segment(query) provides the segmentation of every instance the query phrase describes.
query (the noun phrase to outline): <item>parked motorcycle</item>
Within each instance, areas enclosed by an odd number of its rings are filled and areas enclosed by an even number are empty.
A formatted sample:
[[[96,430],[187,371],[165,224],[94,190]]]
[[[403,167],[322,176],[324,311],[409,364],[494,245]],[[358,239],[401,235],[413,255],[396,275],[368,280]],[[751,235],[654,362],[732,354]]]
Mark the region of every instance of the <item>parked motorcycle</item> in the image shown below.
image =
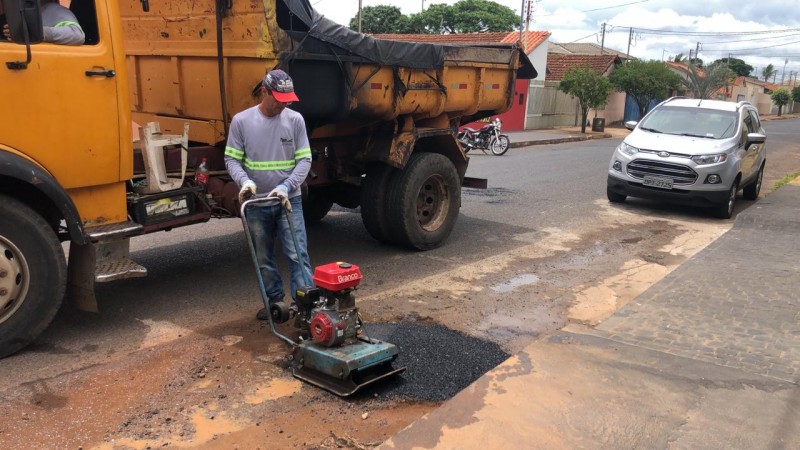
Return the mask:
[[[492,154],[499,156],[505,154],[509,147],[510,142],[507,135],[500,134],[502,123],[498,117],[488,124],[477,130],[467,127],[458,132],[457,137],[460,142],[465,153],[469,152],[472,148],[477,148],[481,150],[485,153],[490,150]]]

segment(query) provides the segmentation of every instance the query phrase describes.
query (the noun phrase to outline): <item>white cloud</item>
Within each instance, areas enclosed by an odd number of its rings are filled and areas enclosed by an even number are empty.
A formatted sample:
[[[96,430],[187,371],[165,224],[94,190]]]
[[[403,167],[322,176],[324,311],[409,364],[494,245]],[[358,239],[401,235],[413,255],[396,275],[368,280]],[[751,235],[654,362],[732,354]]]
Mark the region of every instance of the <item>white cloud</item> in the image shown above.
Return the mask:
[[[782,0],[764,0],[751,4],[734,5],[728,0],[649,0],[621,7],[589,11],[633,2],[637,0],[612,0],[602,3],[595,0],[570,1],[566,7],[562,0],[542,0],[536,2],[531,29],[550,31],[552,42],[599,42],[602,22],[609,24],[605,38],[605,46],[624,52],[628,49],[628,27],[693,32],[722,32],[776,30],[800,27],[800,9]],[[774,46],[781,43],[800,41],[800,32],[795,36],[787,36],[782,39],[762,39],[782,34],[741,36],[672,36],[636,33],[630,47],[631,55],[646,59],[661,59],[680,53],[686,55],[701,42],[700,58],[708,62],[727,56],[727,51],[759,69],[771,63],[781,72],[785,60],[790,59],[785,71],[800,72],[800,43],[749,51],[745,49]],[[358,0],[311,0],[312,5],[320,12],[335,21],[345,24],[357,14]],[[404,14],[419,13],[423,0],[363,0],[363,6],[391,5],[398,6]],[[523,0],[494,0],[519,14]],[[424,0],[425,8],[434,3],[454,4],[457,0]],[[745,40],[749,42],[720,43],[719,41]]]

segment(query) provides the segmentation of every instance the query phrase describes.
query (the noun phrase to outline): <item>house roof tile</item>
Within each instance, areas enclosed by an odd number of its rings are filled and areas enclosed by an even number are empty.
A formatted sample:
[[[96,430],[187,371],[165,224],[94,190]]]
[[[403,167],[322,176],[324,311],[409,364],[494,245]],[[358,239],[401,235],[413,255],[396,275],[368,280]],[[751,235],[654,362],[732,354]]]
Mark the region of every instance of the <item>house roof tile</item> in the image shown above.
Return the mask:
[[[567,70],[572,67],[577,67],[588,66],[596,73],[600,75],[604,74],[612,65],[620,62],[620,58],[615,55],[580,55],[566,54],[548,53],[546,81],[560,81]]]
[[[594,55],[609,54],[619,56],[621,60],[636,59],[623,52],[606,47],[601,46],[595,43],[550,43],[548,51],[552,53],[588,55]]]

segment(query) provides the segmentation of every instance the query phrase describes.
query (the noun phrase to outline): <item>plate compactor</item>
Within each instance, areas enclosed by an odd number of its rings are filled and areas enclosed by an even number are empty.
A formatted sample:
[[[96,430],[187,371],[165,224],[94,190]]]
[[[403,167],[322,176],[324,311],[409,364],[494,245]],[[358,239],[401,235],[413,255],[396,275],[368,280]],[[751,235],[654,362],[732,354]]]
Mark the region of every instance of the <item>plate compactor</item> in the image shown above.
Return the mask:
[[[241,215],[250,251],[256,271],[263,302],[270,312],[269,323],[273,333],[292,347],[291,364],[293,376],[342,397],[348,396],[371,384],[403,372],[405,368],[394,368],[392,364],[399,354],[398,348],[393,344],[370,338],[355,304],[354,291],[364,276],[357,265],[341,262],[330,263],[314,268],[313,284],[303,269],[303,277],[305,285],[296,292],[295,306],[290,306],[284,302],[270,302],[266,293],[263,277],[259,268],[246,216],[248,208],[272,199],[264,197],[254,197],[241,204]],[[293,317],[298,337],[293,339],[278,331],[275,325],[289,321]],[[296,252],[299,247],[289,211],[285,211]]]

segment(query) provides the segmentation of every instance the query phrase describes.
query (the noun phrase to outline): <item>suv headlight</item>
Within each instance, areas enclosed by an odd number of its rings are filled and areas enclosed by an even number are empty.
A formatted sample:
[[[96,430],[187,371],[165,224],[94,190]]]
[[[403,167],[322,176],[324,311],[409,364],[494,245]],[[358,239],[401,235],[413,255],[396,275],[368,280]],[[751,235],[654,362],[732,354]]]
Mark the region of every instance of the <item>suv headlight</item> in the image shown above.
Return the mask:
[[[629,145],[624,142],[622,142],[617,148],[617,150],[626,155],[631,156],[637,153],[638,153],[639,149],[630,145]]]
[[[698,155],[691,158],[697,165],[706,165],[718,163],[723,162],[727,160],[727,156],[726,152],[721,154],[705,155]]]

